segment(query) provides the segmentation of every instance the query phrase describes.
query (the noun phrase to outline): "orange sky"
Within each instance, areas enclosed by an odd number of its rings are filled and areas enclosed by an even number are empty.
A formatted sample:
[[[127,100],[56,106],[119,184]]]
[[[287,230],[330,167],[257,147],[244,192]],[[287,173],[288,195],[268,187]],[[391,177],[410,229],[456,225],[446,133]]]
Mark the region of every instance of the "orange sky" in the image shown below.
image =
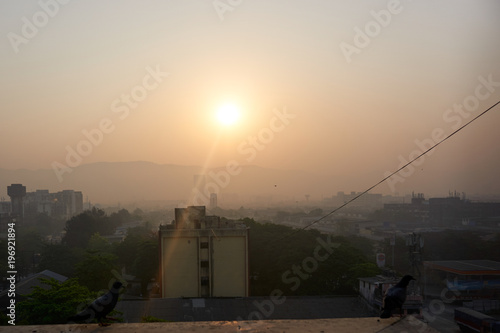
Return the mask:
[[[68,165],[68,151],[80,151],[74,166],[102,161],[149,161],[162,164],[221,166],[231,160],[271,168],[298,169],[334,177],[352,178],[357,187],[337,190],[361,190],[395,169],[416,150],[420,149],[419,142],[432,139],[435,129],[446,135],[500,99],[499,1],[440,1],[429,3],[406,1],[242,1],[233,6],[227,1],[99,1],[69,2],[47,1],[1,1],[0,6],[0,29],[4,37],[0,42],[1,91],[0,132],[2,136],[0,169],[49,169],[57,165]],[[445,173],[447,182],[440,184],[444,192],[458,184],[461,190],[496,192],[500,185],[490,186],[500,166],[499,132],[500,111],[498,107],[438,148],[399,187],[403,191],[425,191],[425,183],[437,183]],[[224,127],[215,119],[217,108],[226,103],[238,105],[242,116],[234,126]]]

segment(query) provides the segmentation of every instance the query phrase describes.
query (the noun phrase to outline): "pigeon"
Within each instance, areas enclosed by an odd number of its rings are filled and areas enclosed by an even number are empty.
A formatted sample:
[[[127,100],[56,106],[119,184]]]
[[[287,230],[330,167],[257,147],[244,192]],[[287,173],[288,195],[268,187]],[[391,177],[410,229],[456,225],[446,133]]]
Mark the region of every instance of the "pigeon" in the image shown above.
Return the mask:
[[[405,275],[397,284],[389,288],[386,292],[383,299],[383,307],[379,318],[391,318],[393,309],[400,308],[400,316],[402,313],[402,307],[406,299],[406,290],[408,285],[411,280],[416,280],[410,275]]]
[[[116,320],[113,318],[105,318],[115,307],[117,303],[119,295],[120,288],[122,287],[122,283],[117,281],[113,285],[109,292],[101,296],[95,300],[82,311],[79,313],[69,318],[68,320],[74,322],[84,322],[88,323],[94,319],[97,319],[99,322],[99,326],[107,326],[110,324],[105,324],[101,321],[104,319],[109,319]]]

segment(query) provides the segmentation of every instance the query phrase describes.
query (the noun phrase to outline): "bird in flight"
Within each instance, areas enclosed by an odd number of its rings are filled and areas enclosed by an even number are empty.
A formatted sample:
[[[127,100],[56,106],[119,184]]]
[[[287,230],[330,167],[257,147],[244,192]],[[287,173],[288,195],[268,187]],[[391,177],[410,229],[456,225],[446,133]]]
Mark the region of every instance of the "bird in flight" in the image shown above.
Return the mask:
[[[400,317],[402,314],[402,307],[406,299],[407,286],[411,280],[416,280],[410,275],[405,275],[397,284],[389,288],[386,292],[383,299],[383,307],[379,318],[391,318],[393,309],[400,308]]]
[[[69,321],[76,322],[84,322],[88,323],[94,319],[97,319],[99,322],[99,326],[108,326],[109,324],[102,323],[104,319],[116,320],[117,319],[105,317],[115,308],[117,303],[120,291],[123,285],[122,283],[117,281],[113,285],[111,289],[105,294],[96,299],[81,312],[69,318]]]

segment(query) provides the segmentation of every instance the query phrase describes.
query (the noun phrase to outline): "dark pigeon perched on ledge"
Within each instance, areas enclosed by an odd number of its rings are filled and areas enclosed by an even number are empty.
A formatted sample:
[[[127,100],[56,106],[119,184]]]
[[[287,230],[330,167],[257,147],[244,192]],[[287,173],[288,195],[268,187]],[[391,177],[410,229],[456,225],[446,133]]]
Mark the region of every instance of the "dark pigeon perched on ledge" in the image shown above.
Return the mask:
[[[389,288],[386,292],[383,299],[383,307],[379,318],[391,318],[393,309],[400,308],[400,315],[402,315],[402,307],[406,299],[407,289],[408,284],[412,280],[416,280],[410,275],[405,275],[397,284]]]
[[[115,282],[109,292],[103,295],[95,300],[85,309],[79,313],[69,318],[68,320],[74,322],[84,322],[88,323],[94,319],[98,320],[100,326],[106,326],[110,324],[104,324],[101,320],[107,319],[116,320],[113,318],[108,318],[106,317],[115,307],[117,303],[119,295],[120,290],[122,286],[122,282]]]

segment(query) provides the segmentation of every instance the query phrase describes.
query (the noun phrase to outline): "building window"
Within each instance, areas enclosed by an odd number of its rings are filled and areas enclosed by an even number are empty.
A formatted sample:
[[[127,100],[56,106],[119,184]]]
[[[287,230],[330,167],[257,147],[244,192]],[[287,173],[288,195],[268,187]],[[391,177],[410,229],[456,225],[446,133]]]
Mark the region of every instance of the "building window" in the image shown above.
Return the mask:
[[[206,286],[209,285],[209,277],[201,277],[201,284],[202,286]]]
[[[208,246],[208,242],[200,242],[200,248],[202,249],[210,247]]]

